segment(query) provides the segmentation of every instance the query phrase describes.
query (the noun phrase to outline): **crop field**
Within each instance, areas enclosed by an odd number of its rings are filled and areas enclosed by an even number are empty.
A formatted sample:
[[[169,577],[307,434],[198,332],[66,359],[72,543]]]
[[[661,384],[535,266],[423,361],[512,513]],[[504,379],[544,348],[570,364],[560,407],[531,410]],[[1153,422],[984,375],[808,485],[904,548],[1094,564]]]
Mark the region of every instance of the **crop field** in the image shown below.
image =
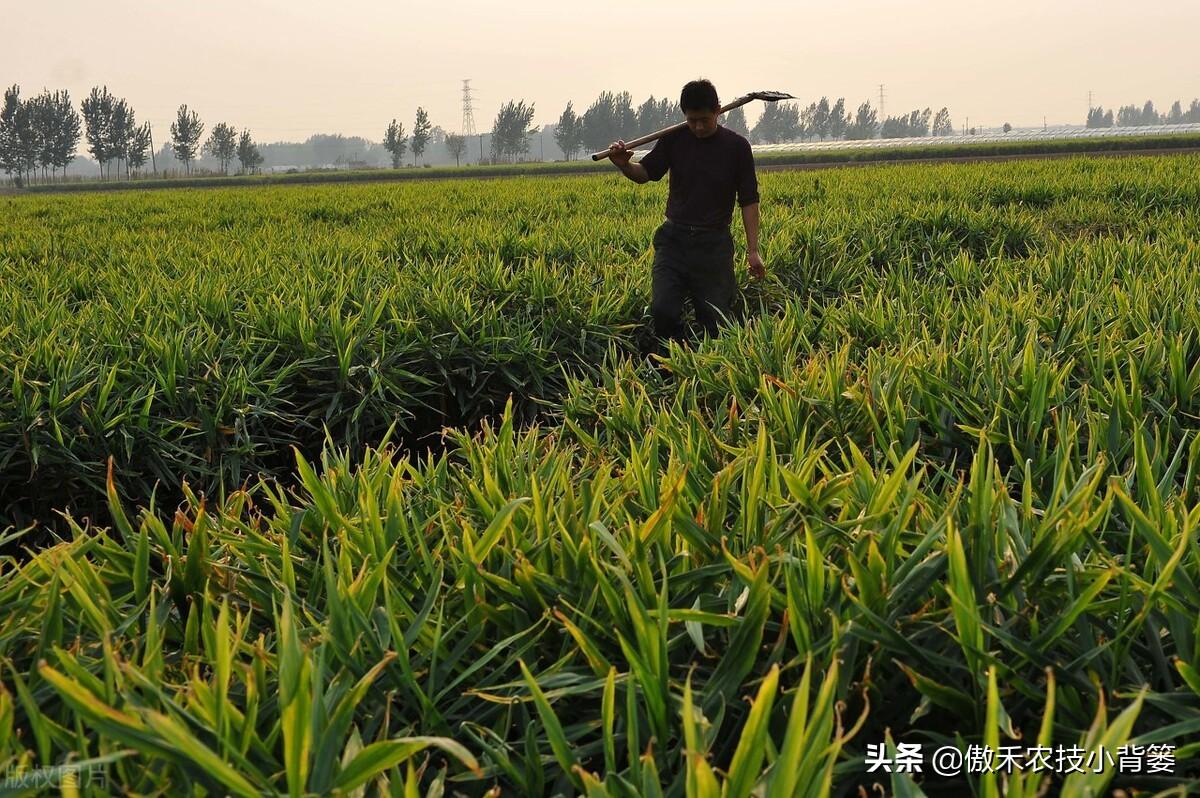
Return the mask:
[[[319,796],[853,796],[877,783],[894,796],[1193,795],[1200,784],[1200,156],[760,173],[766,281],[747,282],[740,222],[735,222],[742,307],[722,335],[649,356],[650,240],[665,205],[666,185],[633,186],[616,175],[0,197],[0,691],[0,796],[36,795],[64,763],[83,774],[62,795]],[[979,769],[957,776],[869,771],[868,754],[918,742],[924,750],[1045,746],[1127,754],[1140,768]]]

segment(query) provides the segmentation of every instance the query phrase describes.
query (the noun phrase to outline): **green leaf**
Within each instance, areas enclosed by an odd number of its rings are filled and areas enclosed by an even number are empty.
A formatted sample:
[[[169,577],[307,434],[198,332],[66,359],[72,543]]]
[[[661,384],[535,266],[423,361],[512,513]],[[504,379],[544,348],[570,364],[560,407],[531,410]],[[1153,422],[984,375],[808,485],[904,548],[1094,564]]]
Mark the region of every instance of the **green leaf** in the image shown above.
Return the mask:
[[[518,661],[525,681],[531,691],[535,707],[544,727],[553,752],[563,772],[569,774],[577,789],[583,789],[582,784],[575,772],[575,766],[578,764],[563,730],[562,726],[540,687],[522,659]]]
[[[725,798],[748,798],[760,775],[760,767],[765,753],[769,719],[778,683],[779,669],[777,665],[772,667],[762,684],[753,703],[731,762],[724,793]]]
[[[334,784],[334,790],[343,793],[350,792],[365,784],[375,777],[400,764],[419,752],[431,747],[441,749],[457,759],[477,776],[482,778],[482,772],[475,758],[465,747],[451,739],[440,737],[408,737],[377,742],[367,746],[357,753],[346,767],[341,770]]]

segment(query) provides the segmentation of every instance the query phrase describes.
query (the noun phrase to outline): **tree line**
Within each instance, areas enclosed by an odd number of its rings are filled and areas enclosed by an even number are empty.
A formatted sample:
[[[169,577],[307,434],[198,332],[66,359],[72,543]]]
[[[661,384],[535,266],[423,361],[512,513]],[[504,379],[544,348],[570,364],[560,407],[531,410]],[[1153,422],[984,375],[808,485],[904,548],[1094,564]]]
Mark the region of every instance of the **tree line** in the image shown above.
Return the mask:
[[[878,111],[867,101],[861,103],[853,114],[848,111],[842,97],[831,103],[826,96],[802,109],[797,103],[774,103],[767,105],[749,137],[753,143],[777,143],[816,140],[863,140],[875,138],[899,138],[952,135],[953,128],[948,108],[944,107],[934,114],[930,108],[914,110],[908,113],[879,119]]]
[[[94,88],[76,110],[67,91],[49,91],[22,101],[19,85],[6,90],[0,114],[0,168],[21,182],[36,178],[52,179],[74,159],[81,139],[104,177],[132,177],[155,157],[149,123],[139,124],[128,100],[111,94],[106,86]],[[752,129],[740,107],[722,116],[722,124],[757,144],[951,135],[954,129],[946,106],[935,113],[929,107],[882,118],[868,100],[851,112],[843,99],[823,97],[802,107],[799,103],[767,103]],[[674,98],[651,96],[635,106],[631,92],[604,91],[580,114],[569,101],[553,127],[553,139],[569,161],[585,150],[602,150],[618,138],[631,138],[679,123],[683,118]],[[239,131],[225,121],[215,124],[202,144],[205,125],[196,112],[181,104],[171,125],[169,144],[162,150],[181,162],[189,174],[198,155],[205,154],[217,159],[224,174],[236,159],[243,173],[256,171],[265,160],[247,129]],[[394,168],[402,165],[409,154],[412,166],[424,157],[431,143],[444,146],[447,154],[460,166],[469,146],[462,134],[448,133],[432,124],[428,113],[418,106],[411,133],[394,117],[384,130],[382,146]],[[528,153],[532,137],[539,132],[532,122],[536,106],[521,99],[503,103],[491,127],[491,160],[514,161]],[[1166,124],[1200,123],[1200,100],[1194,100],[1186,111],[1178,100],[1164,114],[1157,111],[1151,101],[1114,110],[1097,107],[1088,111],[1088,128]]]
[[[935,116],[929,108],[881,120],[870,102],[863,102],[852,116],[848,111],[843,97],[831,103],[827,96],[802,108],[796,103],[767,103],[753,129],[748,128],[743,108],[739,107],[722,116],[722,125],[744,135],[753,143],[764,144],[812,140],[858,139],[949,135],[953,130],[948,109],[943,107]],[[613,141],[655,131],[683,121],[675,100],[651,97],[634,109],[630,93],[605,91],[580,115],[569,101],[556,124],[555,139],[569,160],[584,147],[597,151],[604,149]]]
[[[3,106],[0,110],[0,167],[8,174],[16,176],[18,184],[31,179],[40,172],[44,179],[48,168],[52,179],[59,168],[64,170],[74,157],[81,135],[79,114],[75,111],[68,92],[59,90],[52,94],[47,90],[40,95],[22,101],[19,86],[15,85],[5,91]]]
[[[38,177],[52,180],[75,159],[81,140],[86,143],[86,150],[98,164],[101,178],[112,177],[115,164],[117,178],[130,178],[154,158],[151,127],[148,122],[139,124],[133,109],[128,101],[109,92],[107,86],[94,87],[76,110],[67,91],[50,91],[22,100],[20,86],[14,85],[5,91],[3,106],[0,110],[0,169],[16,178],[19,186]],[[264,160],[248,130],[237,133],[231,125],[223,122],[214,126],[207,141],[199,144],[205,126],[195,112],[182,105],[171,128],[171,145],[174,155],[189,171],[198,151],[209,153],[218,159],[224,173],[236,157],[243,172],[255,171]]]
[[[804,108],[794,103],[768,103],[752,130],[748,127],[743,108],[739,107],[722,116],[722,124],[759,144],[810,140],[865,139],[883,137],[943,136],[953,132],[949,111],[944,106],[936,115],[928,108],[881,120],[869,102],[863,102],[851,116],[842,97],[831,103],[826,96]],[[568,102],[555,124],[553,138],[569,161],[585,150],[600,151],[616,140],[653,132],[681,122],[683,118],[675,99],[651,96],[635,107],[631,92],[603,91],[582,114],[577,112],[573,102]],[[491,156],[494,161],[515,160],[528,152],[531,139],[539,130],[531,127],[535,105],[521,100],[510,100],[501,106],[491,129]],[[411,140],[412,164],[416,164],[428,141],[429,120],[425,111],[419,107],[410,139],[403,124],[394,118],[384,131],[383,145],[391,156],[393,168],[402,165]],[[467,145],[460,134],[446,134],[442,140],[447,151],[459,165]]]
[[[1142,106],[1130,105],[1122,106],[1114,112],[1111,108],[1107,110],[1100,106],[1092,107],[1087,114],[1086,128],[1110,128],[1115,126],[1124,127],[1183,124],[1200,124],[1200,99],[1193,99],[1188,110],[1184,111],[1181,100],[1176,100],[1167,112],[1161,113],[1156,110],[1152,101],[1148,100]]]

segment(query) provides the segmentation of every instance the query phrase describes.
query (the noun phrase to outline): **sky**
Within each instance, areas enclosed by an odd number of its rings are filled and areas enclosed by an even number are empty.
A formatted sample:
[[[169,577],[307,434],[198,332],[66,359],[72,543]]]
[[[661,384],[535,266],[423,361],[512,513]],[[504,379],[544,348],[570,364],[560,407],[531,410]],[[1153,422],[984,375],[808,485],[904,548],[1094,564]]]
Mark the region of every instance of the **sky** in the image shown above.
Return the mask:
[[[683,83],[698,76],[713,80],[724,101],[752,90],[790,91],[806,104],[822,96],[844,97],[851,111],[868,98],[876,106],[883,83],[886,114],[948,106],[955,124],[1030,126],[1083,123],[1091,90],[1095,103],[1107,108],[1152,99],[1161,111],[1174,100],[1200,97],[1200,3],[1195,0],[957,0],[844,0],[840,2],[667,0],[614,4],[527,0],[515,5],[462,0],[452,3],[401,3],[378,0],[211,0],[206,2],[106,0],[102,13],[88,0],[0,1],[0,15],[9,31],[0,41],[0,84],[21,86],[23,98],[45,89],[68,89],[76,105],[97,84],[128,100],[140,120],[152,122],[156,145],[169,138],[169,125],[181,103],[198,112],[208,128],[220,120],[250,131],[258,141],[301,141],[314,133],[343,133],[379,141],[393,116],[410,129],[419,105],[446,131],[461,130],[463,78],[471,79],[476,130],[488,131],[501,104],[513,98],[535,104],[534,124],[554,123],[569,100],[580,113],[604,90],[630,91],[636,105],[649,96],[676,98]],[[746,115],[752,125],[760,109],[750,107]]]

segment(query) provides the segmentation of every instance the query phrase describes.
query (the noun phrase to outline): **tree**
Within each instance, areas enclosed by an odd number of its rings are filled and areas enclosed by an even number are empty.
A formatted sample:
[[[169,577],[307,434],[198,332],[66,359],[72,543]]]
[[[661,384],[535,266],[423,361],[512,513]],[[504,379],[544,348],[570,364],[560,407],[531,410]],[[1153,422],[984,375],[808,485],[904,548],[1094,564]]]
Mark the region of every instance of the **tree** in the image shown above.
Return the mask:
[[[853,120],[847,127],[846,138],[853,140],[862,140],[875,138],[878,128],[878,120],[877,113],[868,100],[859,106]]]
[[[1121,106],[1117,114],[1116,122],[1118,126],[1143,126],[1161,124],[1162,120],[1154,107],[1153,102],[1148,100],[1140,109],[1134,105]]]
[[[128,156],[136,126],[135,115],[131,108],[124,99],[114,98],[106,130],[109,139],[107,148],[109,157],[117,159],[118,179],[120,178],[120,169],[122,164],[127,164]]]
[[[1181,101],[1177,99],[1172,105],[1165,119],[1163,120],[1165,124],[1182,124],[1184,117]]]
[[[800,140],[803,141],[814,135],[814,126],[817,109],[817,103],[813,102],[798,113],[797,133]]]
[[[1013,127],[1010,123],[1006,122],[1003,126],[1003,132],[1007,134],[1012,131]]]
[[[176,158],[184,163],[186,171],[190,174],[191,162],[195,159],[198,145],[204,129],[204,125],[195,111],[189,111],[185,103],[178,108],[176,121],[171,124],[171,142]]]
[[[953,134],[953,126],[948,108],[944,107],[937,112],[934,118],[932,129],[932,136],[948,136]]]
[[[22,103],[17,113],[17,152],[20,162],[21,171],[30,179],[35,174],[39,155],[42,149],[41,133],[38,127],[38,119],[39,111],[37,98],[32,98]]]
[[[103,89],[94,86],[89,96],[81,102],[81,109],[86,129],[87,150],[97,162],[103,178],[103,166],[111,157],[111,140],[109,128],[111,124],[115,100],[105,86]]]
[[[244,129],[240,135],[237,147],[237,156],[243,173],[255,172],[265,159],[260,153],[248,130]]]
[[[15,85],[5,91],[4,104],[0,109],[0,168],[7,174],[11,174],[16,170],[14,140],[14,133],[16,111],[19,104],[19,87]]]
[[[22,177],[27,168],[25,156],[33,135],[29,117],[30,113],[26,102],[21,102],[19,85],[14,85],[5,92],[4,105],[0,112],[0,165],[7,174],[15,174],[18,187],[23,184]]]
[[[745,116],[744,107],[740,106],[724,114],[722,123],[724,127],[738,133],[744,137],[749,137],[749,130]]]
[[[466,149],[466,141],[463,135],[453,133],[445,134],[445,146],[449,154],[455,158],[456,166],[461,165],[460,161]]]
[[[583,145],[583,137],[582,120],[574,112],[572,104],[569,100],[566,107],[560,116],[555,127],[554,138],[559,147],[563,151],[565,160],[570,161]]]
[[[1156,111],[1152,100],[1147,100],[1143,107],[1141,115],[1142,120],[1141,125],[1152,125],[1161,124],[1162,120]]]
[[[404,154],[407,148],[407,138],[402,124],[398,124],[394,118],[386,130],[383,144],[391,156],[393,168],[399,168],[402,162]]]
[[[669,126],[678,120],[674,104],[667,98],[657,100],[651,95],[638,109],[636,113],[637,119],[636,127],[639,134],[647,134]]]
[[[42,180],[47,179],[47,170],[53,159],[52,140],[56,123],[55,116],[54,97],[45,89],[42,94],[29,99],[29,118],[32,129],[32,144],[35,167],[40,167]]]
[[[128,102],[109,93],[106,86],[102,88],[94,87],[89,96],[82,102],[81,107],[87,130],[86,137],[89,151],[101,167],[101,175],[103,178],[105,165],[116,159],[119,178],[121,165],[125,163],[127,174],[129,152],[138,129],[134,112]]]
[[[631,105],[631,96],[627,91],[617,94],[604,90],[582,116],[582,141],[589,148],[597,151],[605,149],[613,142],[635,134],[638,123],[637,115]]]
[[[412,141],[413,163],[415,164],[417,159],[423,155],[426,145],[430,138],[430,134],[431,126],[427,112],[419,106],[416,113],[416,118],[412,135]]]
[[[831,115],[831,111],[828,99],[823,96],[815,106],[812,123],[813,127],[813,133],[823,141],[830,133]]]
[[[19,85],[6,90],[3,108],[0,112],[0,167],[9,174],[28,175],[40,167],[43,179],[47,178],[47,168],[52,176],[59,167],[65,168],[74,157],[80,134],[80,119],[72,107],[69,92],[45,90],[42,94],[21,102]]]
[[[1185,123],[1200,123],[1200,99],[1193,99],[1187,112],[1184,119]]]
[[[799,137],[800,133],[799,110],[797,105],[792,103],[776,102],[766,104],[755,126],[751,132],[751,138],[753,142],[770,144],[791,141]]]
[[[528,151],[529,141],[528,136],[537,132],[529,129],[534,113],[534,104],[526,105],[523,100],[516,102],[510,100],[502,106],[493,124],[491,143],[494,157],[501,158],[508,156],[514,158]]]
[[[914,110],[910,115],[910,128],[912,131],[911,135],[923,137],[929,135],[930,131],[930,120],[933,113],[929,107],[920,112]]]
[[[830,137],[834,139],[841,139],[845,137],[846,132],[849,122],[845,109],[845,102],[844,98],[839,98],[829,111],[829,116],[828,129]]]
[[[222,122],[215,125],[212,130],[209,138],[204,145],[203,152],[211,155],[220,161],[222,173],[227,175],[228,169],[228,164],[233,160],[237,153],[237,133],[231,125]]]
[[[928,136],[930,131],[930,119],[932,112],[929,107],[922,111],[914,110],[908,114],[897,117],[889,117],[883,122],[880,135],[884,138],[898,138]]]
[[[81,136],[81,119],[73,107],[68,91],[55,92],[52,102],[53,112],[53,127],[49,134],[50,165],[55,169],[60,168],[65,170],[73,159]]]
[[[149,121],[135,129],[129,144],[127,155],[127,176],[130,169],[140,170],[145,163],[150,150],[151,134]]]
[[[1111,128],[1114,124],[1114,115],[1111,109],[1106,111],[1101,107],[1097,106],[1089,111],[1087,122],[1087,128]]]

